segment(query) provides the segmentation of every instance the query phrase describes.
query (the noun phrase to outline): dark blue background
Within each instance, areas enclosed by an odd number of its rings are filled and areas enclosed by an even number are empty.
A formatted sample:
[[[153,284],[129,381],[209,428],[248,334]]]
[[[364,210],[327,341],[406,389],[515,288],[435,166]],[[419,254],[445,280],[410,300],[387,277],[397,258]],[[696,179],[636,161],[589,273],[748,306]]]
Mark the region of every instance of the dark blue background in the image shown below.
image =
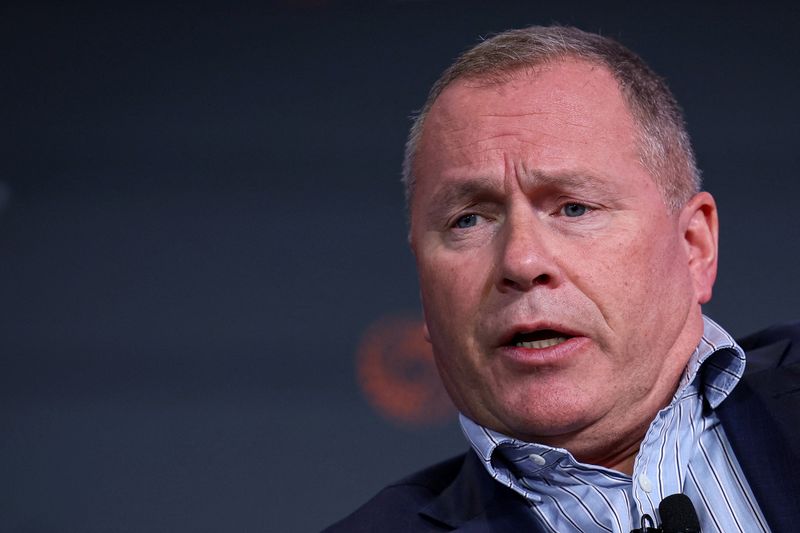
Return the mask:
[[[411,428],[384,419],[368,405],[356,382],[355,352],[364,329],[381,315],[419,313],[413,260],[407,248],[399,168],[409,113],[421,105],[429,86],[451,59],[482,35],[533,23],[568,23],[616,37],[639,53],[668,79],[686,111],[707,188],[716,194],[721,214],[721,270],[714,299],[706,311],[737,335],[798,316],[798,225],[800,93],[798,5],[723,6],[657,3],[408,1],[362,3],[316,1],[268,5],[189,3],[67,6],[24,2],[0,8],[0,150],[0,530],[21,532],[196,531],[314,531],[345,514],[390,480],[466,448],[455,424]]]

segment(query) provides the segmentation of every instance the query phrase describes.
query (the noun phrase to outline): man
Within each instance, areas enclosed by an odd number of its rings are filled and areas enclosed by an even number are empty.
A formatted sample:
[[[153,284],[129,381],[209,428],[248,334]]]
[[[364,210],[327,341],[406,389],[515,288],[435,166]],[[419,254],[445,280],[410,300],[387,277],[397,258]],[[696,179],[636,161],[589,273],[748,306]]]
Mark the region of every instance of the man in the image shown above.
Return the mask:
[[[610,39],[563,27],[534,27],[502,33],[463,54],[436,83],[411,131],[404,165],[411,224],[410,241],[417,261],[426,328],[443,382],[461,414],[461,424],[473,450],[389,487],[332,531],[632,531],[646,514],[659,521],[658,503],[671,494],[684,493],[692,500],[703,531],[790,531],[800,525],[797,421],[800,355],[790,329],[769,332],[744,343],[752,350],[745,378],[745,353],[723,329],[702,315],[701,305],[710,299],[717,266],[717,209],[712,195],[699,191],[699,176],[679,107],[666,86],[637,56]]]

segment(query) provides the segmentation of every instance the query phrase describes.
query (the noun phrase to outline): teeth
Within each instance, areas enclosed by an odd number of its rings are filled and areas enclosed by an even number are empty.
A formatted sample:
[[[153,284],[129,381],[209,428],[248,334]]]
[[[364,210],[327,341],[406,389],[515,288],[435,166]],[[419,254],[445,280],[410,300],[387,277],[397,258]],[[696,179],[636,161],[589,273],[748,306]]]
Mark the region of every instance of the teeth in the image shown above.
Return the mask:
[[[554,337],[551,338],[540,340],[525,342],[520,341],[516,343],[516,346],[519,347],[539,349],[545,348],[557,345],[563,343],[568,339],[565,337]]]

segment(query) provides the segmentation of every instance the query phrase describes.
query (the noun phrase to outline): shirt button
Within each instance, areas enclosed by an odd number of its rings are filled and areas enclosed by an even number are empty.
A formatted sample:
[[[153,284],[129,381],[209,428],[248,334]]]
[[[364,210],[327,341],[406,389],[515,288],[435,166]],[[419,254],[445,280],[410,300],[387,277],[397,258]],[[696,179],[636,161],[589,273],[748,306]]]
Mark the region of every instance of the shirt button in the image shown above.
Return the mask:
[[[638,475],[638,482],[642,490],[648,493],[652,492],[653,486],[651,480],[644,474]]]
[[[530,454],[529,457],[536,465],[542,466],[546,464],[546,459],[542,456],[538,454]]]

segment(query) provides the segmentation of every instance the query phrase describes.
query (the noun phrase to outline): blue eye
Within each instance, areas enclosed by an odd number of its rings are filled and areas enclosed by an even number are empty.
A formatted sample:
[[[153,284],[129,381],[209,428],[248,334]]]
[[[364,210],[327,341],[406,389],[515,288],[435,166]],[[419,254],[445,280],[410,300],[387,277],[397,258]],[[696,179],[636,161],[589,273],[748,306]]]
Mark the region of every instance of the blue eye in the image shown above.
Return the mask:
[[[454,227],[463,229],[464,228],[474,227],[477,223],[478,219],[477,215],[473,214],[469,214],[461,217],[456,220]]]
[[[579,217],[584,215],[588,212],[589,208],[583,204],[575,203],[570,203],[565,205],[562,209],[563,214],[568,217]]]

